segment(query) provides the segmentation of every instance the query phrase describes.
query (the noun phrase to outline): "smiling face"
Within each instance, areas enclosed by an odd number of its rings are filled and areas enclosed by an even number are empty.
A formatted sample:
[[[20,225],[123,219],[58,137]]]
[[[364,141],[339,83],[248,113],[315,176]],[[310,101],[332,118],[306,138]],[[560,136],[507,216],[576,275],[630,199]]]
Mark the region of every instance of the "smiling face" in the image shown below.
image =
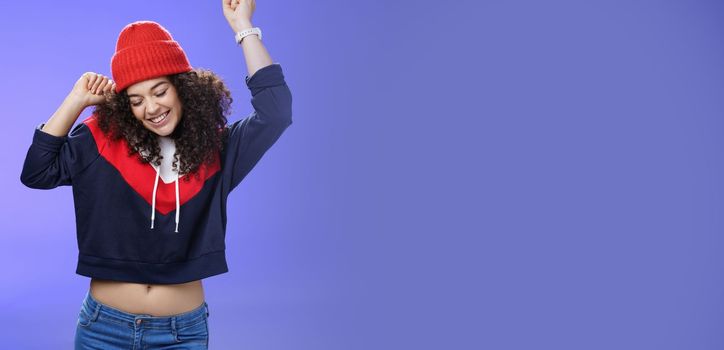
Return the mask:
[[[136,119],[140,121],[147,129],[161,136],[167,136],[172,133],[180,121],[182,114],[182,106],[176,89],[168,78],[164,76],[136,83],[128,87],[127,92],[130,102],[130,108]]]

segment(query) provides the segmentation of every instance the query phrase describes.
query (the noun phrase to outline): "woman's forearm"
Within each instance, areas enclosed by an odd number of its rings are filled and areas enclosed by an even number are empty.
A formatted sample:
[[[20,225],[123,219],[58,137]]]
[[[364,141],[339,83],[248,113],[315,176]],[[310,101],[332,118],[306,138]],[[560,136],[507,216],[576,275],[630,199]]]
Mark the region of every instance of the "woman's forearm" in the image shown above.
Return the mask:
[[[41,130],[49,134],[60,137],[66,136],[77,119],[85,108],[82,102],[70,95],[68,95],[56,111],[46,123]]]
[[[105,95],[109,93],[115,86],[112,80],[103,75],[92,72],[84,72],[76,82],[71,91],[66,97],[61,105],[41,129],[44,132],[55,136],[62,137],[67,135],[82,112],[88,106],[102,103],[106,99]]]
[[[241,44],[248,71],[248,76],[252,76],[257,70],[273,63],[272,59],[262,42],[257,35],[248,35],[243,39]],[[253,27],[252,22],[241,22],[233,28],[236,32]]]

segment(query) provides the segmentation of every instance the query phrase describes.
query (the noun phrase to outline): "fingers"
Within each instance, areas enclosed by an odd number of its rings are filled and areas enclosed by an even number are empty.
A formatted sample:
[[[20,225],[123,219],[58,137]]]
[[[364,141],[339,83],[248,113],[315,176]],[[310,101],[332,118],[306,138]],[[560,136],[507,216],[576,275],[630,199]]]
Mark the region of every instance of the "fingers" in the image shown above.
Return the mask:
[[[96,73],[92,72],[85,72],[82,77],[85,81],[85,86],[88,92],[95,95],[102,95],[108,92],[115,91],[116,83],[111,79],[101,74]]]
[[[106,82],[108,78],[101,75],[99,75],[95,80],[91,87],[90,91],[92,94],[96,94],[100,86]]]
[[[241,5],[241,0],[222,0],[222,5],[224,9],[229,9],[233,11],[235,11],[237,7]]]
[[[88,72],[83,75],[85,76],[87,81],[86,84],[86,89],[90,90],[98,76],[96,73],[90,72]]]
[[[108,93],[114,90],[115,90],[115,84],[112,80],[108,80],[105,85],[105,86],[102,87],[102,92],[103,94]]]
[[[115,86],[114,82],[107,77],[103,76],[101,80],[101,82],[98,86],[98,87],[93,90],[92,93],[98,95],[102,95],[108,92],[113,88],[115,87]]]

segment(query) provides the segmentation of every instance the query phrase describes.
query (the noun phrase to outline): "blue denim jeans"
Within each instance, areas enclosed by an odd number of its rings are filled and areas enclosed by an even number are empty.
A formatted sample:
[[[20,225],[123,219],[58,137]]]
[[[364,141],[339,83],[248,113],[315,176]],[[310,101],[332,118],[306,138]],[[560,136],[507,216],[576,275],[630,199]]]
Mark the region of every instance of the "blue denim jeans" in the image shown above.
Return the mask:
[[[101,303],[92,297],[88,290],[79,312],[75,336],[75,349],[101,349],[105,350],[122,349],[126,350],[157,349],[208,349],[209,334],[208,329],[208,306],[206,302],[194,310],[170,316],[153,316],[145,314],[128,313]]]

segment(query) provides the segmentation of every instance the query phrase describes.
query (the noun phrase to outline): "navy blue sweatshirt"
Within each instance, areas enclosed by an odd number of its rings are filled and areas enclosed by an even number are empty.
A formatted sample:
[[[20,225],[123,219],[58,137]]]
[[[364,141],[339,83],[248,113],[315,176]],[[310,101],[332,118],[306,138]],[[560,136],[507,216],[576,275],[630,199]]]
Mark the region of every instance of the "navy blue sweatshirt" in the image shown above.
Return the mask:
[[[228,272],[225,255],[226,205],[228,195],[243,179],[292,122],[291,113],[292,98],[279,62],[258,69],[251,77],[246,76],[245,81],[251,92],[254,111],[247,117],[226,126],[230,131],[227,143],[212,165],[202,165],[198,180],[191,174],[181,176],[181,180],[168,183],[158,180],[158,171],[149,163],[141,162],[137,156],[128,156],[129,145],[124,140],[112,141],[98,126],[96,116],[92,115],[75,126],[67,136],[57,137],[41,130],[45,123],[36,126],[20,177],[22,184],[37,189],[50,189],[60,186],[72,186],[75,210],[78,251],[77,274],[95,278],[149,284],[171,284],[188,282]]]

